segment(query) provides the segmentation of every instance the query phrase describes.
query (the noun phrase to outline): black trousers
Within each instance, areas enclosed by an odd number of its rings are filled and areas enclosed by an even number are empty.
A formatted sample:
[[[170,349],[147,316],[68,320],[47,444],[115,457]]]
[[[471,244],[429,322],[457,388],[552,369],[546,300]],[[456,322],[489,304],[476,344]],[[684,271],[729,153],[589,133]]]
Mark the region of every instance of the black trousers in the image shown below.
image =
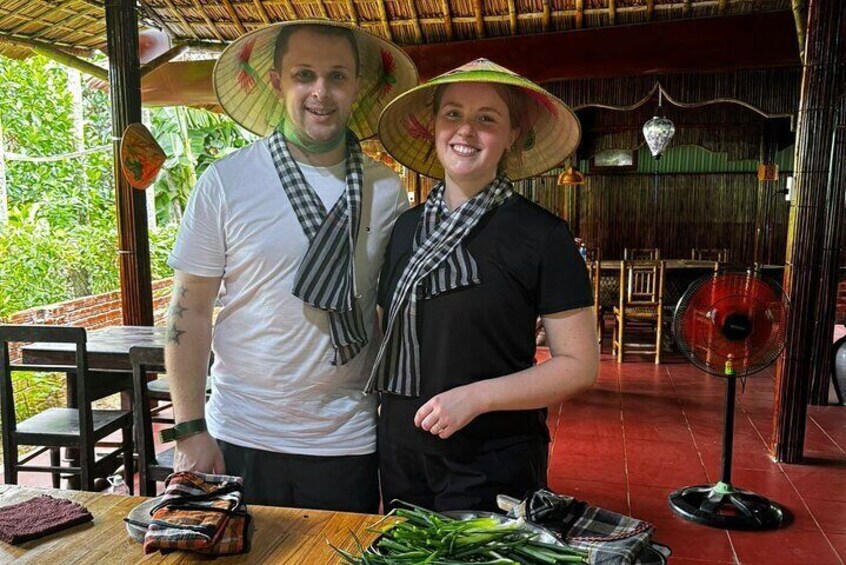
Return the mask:
[[[253,504],[367,513],[377,513],[379,509],[378,464],[377,455],[323,457],[272,452],[240,446],[217,440],[223,453],[227,474],[243,477],[245,502]]]
[[[383,435],[379,439],[379,460],[382,496],[386,512],[394,507],[393,500],[397,499],[437,511],[463,510],[498,511],[496,496],[502,494],[522,499],[531,491],[546,486],[548,443],[541,438],[522,441],[511,445],[482,448],[478,451],[447,456],[428,454],[393,443]]]

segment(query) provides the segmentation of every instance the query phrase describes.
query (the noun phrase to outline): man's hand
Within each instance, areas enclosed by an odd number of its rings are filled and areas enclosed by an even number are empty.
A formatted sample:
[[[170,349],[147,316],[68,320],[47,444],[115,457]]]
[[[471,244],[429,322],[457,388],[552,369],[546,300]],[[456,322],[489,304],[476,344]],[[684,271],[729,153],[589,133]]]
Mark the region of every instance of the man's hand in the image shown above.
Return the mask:
[[[223,455],[215,439],[207,431],[178,440],[174,463],[174,472],[191,471],[204,473],[225,474],[225,468]]]

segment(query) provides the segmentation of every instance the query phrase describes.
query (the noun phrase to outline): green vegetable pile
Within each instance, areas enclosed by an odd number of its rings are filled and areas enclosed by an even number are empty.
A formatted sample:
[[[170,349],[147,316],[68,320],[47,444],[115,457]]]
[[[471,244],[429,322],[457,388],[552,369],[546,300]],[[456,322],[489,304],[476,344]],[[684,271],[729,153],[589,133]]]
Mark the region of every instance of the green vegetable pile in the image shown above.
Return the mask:
[[[493,517],[484,517],[466,520],[459,520],[418,507],[409,509],[398,509],[390,514],[404,519],[386,529],[373,545],[365,549],[356,537],[359,556],[332,546],[347,565],[460,565],[470,563],[485,565],[549,565],[579,563],[587,563],[587,553],[566,546],[549,544],[537,540],[539,534],[525,528],[522,519],[503,522]]]

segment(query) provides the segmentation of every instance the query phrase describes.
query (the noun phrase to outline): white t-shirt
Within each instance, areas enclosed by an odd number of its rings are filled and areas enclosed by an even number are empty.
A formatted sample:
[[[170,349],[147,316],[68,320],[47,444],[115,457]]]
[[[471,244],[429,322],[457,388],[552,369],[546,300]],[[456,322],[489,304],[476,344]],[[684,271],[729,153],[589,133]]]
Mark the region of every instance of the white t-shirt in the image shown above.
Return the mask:
[[[375,315],[377,283],[386,246],[396,218],[409,206],[398,176],[388,168],[363,156],[364,181],[360,228],[354,258],[359,302],[370,337],[369,346],[344,366],[334,366],[327,313],[306,304],[291,293],[295,277],[309,243],[281,185],[265,138],[214,163],[204,172],[192,192],[169,263],[175,269],[198,276],[223,278],[219,298],[222,307],[216,320],[212,348],[216,357],[212,368],[213,390],[205,409],[209,431],[214,437],[237,445],[277,452],[323,456],[360,455],[375,452],[375,397],[363,393],[380,336]],[[327,169],[300,164],[303,174],[329,210],[345,190],[345,162]]]

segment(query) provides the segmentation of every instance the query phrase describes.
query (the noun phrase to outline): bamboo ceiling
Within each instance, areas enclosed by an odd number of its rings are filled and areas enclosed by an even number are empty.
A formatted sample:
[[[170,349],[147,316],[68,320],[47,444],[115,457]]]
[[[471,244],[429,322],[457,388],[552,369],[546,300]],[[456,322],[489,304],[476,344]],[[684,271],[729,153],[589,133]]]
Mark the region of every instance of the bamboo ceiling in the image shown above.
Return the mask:
[[[316,17],[348,22],[400,44],[422,44],[530,34],[641,23],[655,21],[765,12],[791,9],[791,0],[138,0],[140,19],[155,27],[161,27],[176,40],[191,41],[228,42],[246,32],[273,22]],[[1,0],[0,5],[0,55],[21,58],[31,54],[29,47],[42,43],[82,55],[106,41],[103,0]]]

